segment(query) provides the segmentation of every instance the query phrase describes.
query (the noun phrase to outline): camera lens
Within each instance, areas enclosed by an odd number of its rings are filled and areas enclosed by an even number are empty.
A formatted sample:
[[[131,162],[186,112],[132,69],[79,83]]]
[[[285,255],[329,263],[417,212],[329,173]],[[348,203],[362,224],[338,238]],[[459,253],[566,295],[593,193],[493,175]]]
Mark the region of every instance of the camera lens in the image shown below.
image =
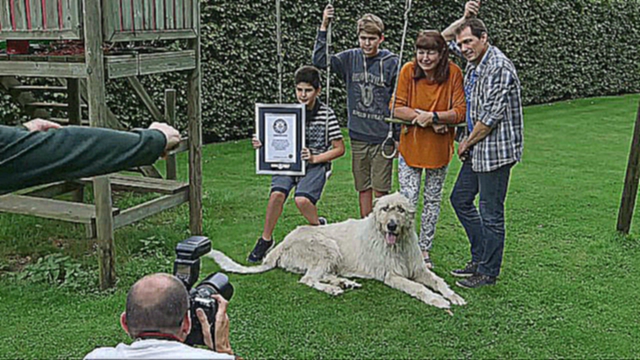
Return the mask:
[[[226,275],[222,273],[215,273],[210,275],[206,278],[198,285],[196,289],[199,297],[205,297],[209,298],[213,294],[219,294],[227,300],[230,300],[234,293],[234,289]]]

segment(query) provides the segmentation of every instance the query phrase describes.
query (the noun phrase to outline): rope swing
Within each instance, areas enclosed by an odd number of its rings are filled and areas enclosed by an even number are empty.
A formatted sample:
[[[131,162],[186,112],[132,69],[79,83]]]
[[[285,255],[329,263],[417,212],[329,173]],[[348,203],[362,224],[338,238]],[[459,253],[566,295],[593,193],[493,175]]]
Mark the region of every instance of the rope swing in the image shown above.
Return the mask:
[[[277,40],[277,60],[278,82],[278,95],[279,103],[282,104],[283,102],[282,77],[283,79],[283,66],[282,43],[281,16],[281,0],[276,0],[276,12],[277,22],[276,26]]]
[[[395,118],[395,105],[396,101],[399,78],[400,71],[402,66],[402,61],[408,25],[409,15],[412,5],[412,0],[406,0],[405,5],[404,20],[404,24],[397,68],[396,76],[392,98],[392,106],[390,114],[390,118],[393,119]],[[391,159],[395,157],[397,153],[397,149],[393,137],[393,130],[394,122],[386,120],[389,122],[389,130],[386,138],[382,144],[382,156],[387,159]],[[390,155],[385,153],[385,146],[390,140],[393,147],[393,151]]]

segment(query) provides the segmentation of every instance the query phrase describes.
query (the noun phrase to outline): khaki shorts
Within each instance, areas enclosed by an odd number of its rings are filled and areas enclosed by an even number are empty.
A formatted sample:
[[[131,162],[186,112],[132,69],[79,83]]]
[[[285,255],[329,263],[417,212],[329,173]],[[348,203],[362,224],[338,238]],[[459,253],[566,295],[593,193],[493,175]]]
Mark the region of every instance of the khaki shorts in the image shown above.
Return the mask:
[[[372,189],[375,191],[384,193],[391,192],[392,182],[393,159],[385,159],[382,154],[382,144],[372,144],[355,140],[351,140],[352,156],[352,170],[354,177],[356,191],[360,192]],[[393,145],[389,144],[384,146],[384,153],[390,155],[393,151]]]

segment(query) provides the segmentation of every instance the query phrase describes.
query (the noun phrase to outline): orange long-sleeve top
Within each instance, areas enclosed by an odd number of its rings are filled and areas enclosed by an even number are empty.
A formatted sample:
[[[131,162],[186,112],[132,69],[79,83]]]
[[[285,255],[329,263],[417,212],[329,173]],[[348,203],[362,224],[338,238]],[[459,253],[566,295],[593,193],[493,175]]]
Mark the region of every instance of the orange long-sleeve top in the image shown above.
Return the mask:
[[[402,68],[399,76],[396,100],[396,108],[405,107],[431,112],[442,112],[450,110],[454,110],[456,114],[455,123],[465,122],[466,108],[462,70],[455,64],[450,61],[450,76],[443,84],[438,84],[425,78],[415,79],[415,65],[413,61],[405,64]],[[408,126],[402,125],[399,150],[408,165],[413,167],[435,169],[448,165],[452,158],[454,150],[453,144],[455,135],[455,130],[450,128],[446,134],[437,134],[431,127],[423,128],[419,126]]]

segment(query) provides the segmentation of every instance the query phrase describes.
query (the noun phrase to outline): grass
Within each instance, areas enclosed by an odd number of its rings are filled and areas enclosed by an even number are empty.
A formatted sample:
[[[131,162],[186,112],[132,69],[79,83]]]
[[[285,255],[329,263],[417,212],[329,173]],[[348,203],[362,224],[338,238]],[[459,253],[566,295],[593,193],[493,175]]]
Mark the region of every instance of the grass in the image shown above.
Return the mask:
[[[276,270],[260,275],[230,275],[236,291],[230,307],[232,347],[245,358],[632,358],[640,354],[637,295],[640,291],[640,243],[636,234],[624,237],[614,231],[639,95],[580,100],[525,108],[525,160],[514,168],[507,201],[507,239],[502,273],[497,286],[475,290],[459,290],[469,305],[454,308],[454,317],[374,281],[363,281],[363,288],[334,298],[297,283],[299,276]],[[97,293],[95,244],[83,238],[84,229],[64,223],[6,214],[0,215],[0,269],[8,270],[0,283],[0,358],[79,358],[97,346],[112,346],[128,339],[117,325],[128,287],[141,275],[159,271],[170,272],[174,245],[188,235],[188,210],[186,206],[116,231],[119,282],[116,290]],[[255,175],[249,140],[207,146],[204,150],[204,229],[215,245],[235,259],[243,260],[260,234],[268,194],[269,178]],[[445,199],[432,254],[438,274],[453,286],[449,271],[468,259],[468,244],[463,231]],[[333,222],[357,216],[357,197],[352,185],[349,154],[335,163],[334,172],[320,204],[320,213]],[[81,275],[61,286],[11,274],[34,274],[44,266],[31,265],[37,258],[54,253],[64,254],[63,266],[81,265]],[[288,202],[274,235],[278,241],[303,221],[292,202]],[[460,165],[453,159],[445,188],[446,200]],[[130,206],[140,199],[124,195],[117,203]],[[206,259],[202,275],[218,269]],[[179,175],[186,179],[186,169],[182,167]]]

